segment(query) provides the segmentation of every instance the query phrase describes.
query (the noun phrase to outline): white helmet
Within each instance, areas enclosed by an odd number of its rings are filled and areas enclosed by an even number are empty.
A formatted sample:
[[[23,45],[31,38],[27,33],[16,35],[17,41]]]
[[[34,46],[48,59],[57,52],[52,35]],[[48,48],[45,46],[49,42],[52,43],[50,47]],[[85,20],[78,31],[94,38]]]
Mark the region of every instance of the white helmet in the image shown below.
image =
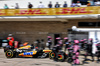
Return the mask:
[[[10,36],[12,36],[12,34],[7,35]]]

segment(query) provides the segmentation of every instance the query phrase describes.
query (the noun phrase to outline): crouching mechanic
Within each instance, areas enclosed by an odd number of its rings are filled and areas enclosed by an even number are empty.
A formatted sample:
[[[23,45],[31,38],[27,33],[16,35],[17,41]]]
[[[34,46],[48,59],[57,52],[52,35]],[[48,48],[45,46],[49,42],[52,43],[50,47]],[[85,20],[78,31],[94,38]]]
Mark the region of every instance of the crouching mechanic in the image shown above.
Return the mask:
[[[9,45],[12,46],[14,46],[14,37],[13,39],[12,34],[9,34],[7,38],[8,42],[9,40]]]

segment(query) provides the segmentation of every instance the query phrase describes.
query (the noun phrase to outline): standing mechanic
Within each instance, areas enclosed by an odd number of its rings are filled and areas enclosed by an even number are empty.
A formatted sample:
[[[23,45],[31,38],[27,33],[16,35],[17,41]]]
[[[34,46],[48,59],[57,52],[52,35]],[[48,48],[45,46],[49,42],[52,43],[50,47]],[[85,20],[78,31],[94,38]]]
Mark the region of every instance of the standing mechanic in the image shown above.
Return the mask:
[[[34,42],[35,46],[36,47],[40,47],[40,40],[38,39]]]
[[[12,46],[14,46],[14,37],[13,39],[12,34],[9,34],[7,38],[8,42],[9,40],[9,45]]]
[[[44,44],[45,44],[44,39],[41,39],[41,43],[40,41],[41,45],[41,48],[44,49],[45,49]]]
[[[61,50],[63,45],[61,37],[57,37],[56,40],[57,40],[57,44],[55,45],[59,45],[59,50]]]
[[[52,38],[53,37],[49,36],[47,38],[48,43],[47,41],[48,45],[48,48],[51,49],[52,42]]]
[[[97,62],[99,62],[100,60],[99,61],[100,55],[100,42],[98,42],[97,46],[96,44],[97,50]]]
[[[94,60],[94,54],[92,52],[93,48],[92,47],[93,43],[93,39],[89,39],[89,42],[85,45],[85,49],[86,53],[85,56],[85,60],[83,61],[87,61],[87,56],[91,56],[93,62]]]
[[[65,39],[64,43],[64,47],[66,48],[64,50],[65,52],[68,47],[69,43],[68,37],[64,37],[64,41]]]

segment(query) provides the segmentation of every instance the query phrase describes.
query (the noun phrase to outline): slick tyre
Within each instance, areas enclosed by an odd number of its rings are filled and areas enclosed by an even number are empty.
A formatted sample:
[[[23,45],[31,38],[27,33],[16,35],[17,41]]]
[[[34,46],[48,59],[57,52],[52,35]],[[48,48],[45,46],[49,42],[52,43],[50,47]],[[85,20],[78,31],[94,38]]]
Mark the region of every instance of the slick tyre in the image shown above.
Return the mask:
[[[6,57],[9,58],[13,58],[14,57],[14,53],[13,50],[7,50],[5,53]]]
[[[52,59],[54,59],[56,55],[55,52],[50,52],[49,54],[49,58]]]
[[[65,53],[58,53],[58,61],[63,62],[65,61],[66,57]]]

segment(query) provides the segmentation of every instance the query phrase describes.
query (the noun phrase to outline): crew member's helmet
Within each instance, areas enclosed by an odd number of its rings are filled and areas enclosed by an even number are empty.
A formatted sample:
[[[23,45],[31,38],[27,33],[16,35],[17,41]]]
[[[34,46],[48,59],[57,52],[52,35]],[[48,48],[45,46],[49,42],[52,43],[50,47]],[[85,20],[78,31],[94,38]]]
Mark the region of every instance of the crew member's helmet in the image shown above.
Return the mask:
[[[38,50],[38,47],[35,47],[36,50]]]
[[[87,39],[91,41],[92,40],[94,39],[89,38],[91,39]]]
[[[88,39],[83,39],[85,41]]]
[[[80,42],[84,42],[84,40],[80,40]]]
[[[51,36],[47,36],[47,38],[51,38]]]
[[[12,34],[7,35],[10,36],[12,36]]]
[[[83,42],[85,40],[80,40],[80,42]]]
[[[77,44],[79,43],[79,40],[74,40],[74,43]]]
[[[68,39],[68,37],[64,37],[64,39]]]
[[[51,36],[47,36],[48,40],[52,40],[52,37]]]
[[[62,38],[58,37],[55,39],[59,40]]]

